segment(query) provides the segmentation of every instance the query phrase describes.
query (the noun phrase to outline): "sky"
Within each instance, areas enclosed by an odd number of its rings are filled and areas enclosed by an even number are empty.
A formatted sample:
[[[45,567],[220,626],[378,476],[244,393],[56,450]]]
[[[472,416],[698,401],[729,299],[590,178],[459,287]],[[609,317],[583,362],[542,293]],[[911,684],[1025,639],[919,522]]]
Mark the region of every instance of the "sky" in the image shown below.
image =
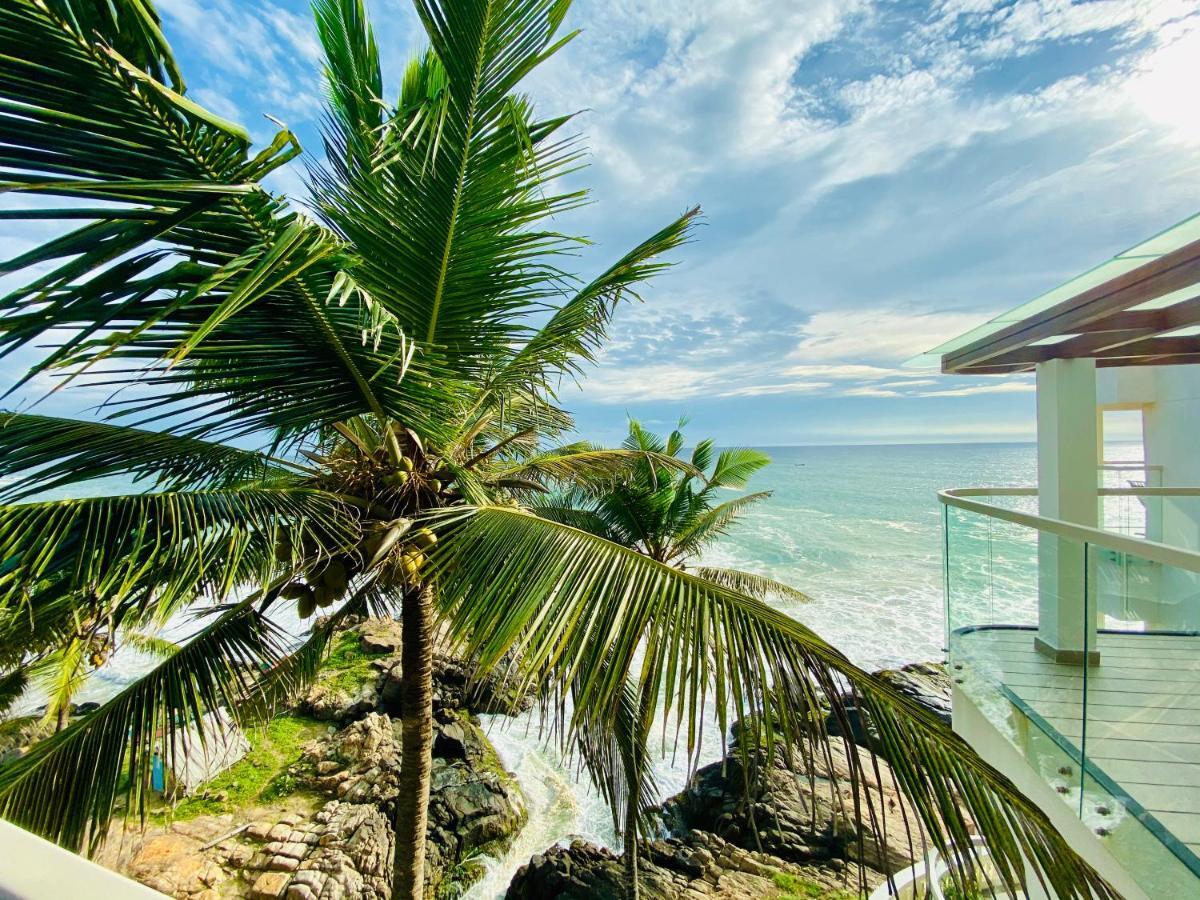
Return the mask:
[[[525,84],[541,114],[578,111],[592,166],[571,178],[592,188],[594,202],[562,224],[595,240],[578,261],[582,275],[593,274],[692,205],[702,205],[705,222],[673,268],[617,314],[610,346],[581,386],[565,385],[561,396],[588,439],[618,441],[629,415],[660,429],[687,415],[690,433],[733,445],[1030,440],[1034,435],[1034,388],[1029,377],[949,377],[903,368],[902,362],[1200,210],[1200,1],[953,0],[929,3],[847,0],[576,0],[566,24],[583,32]],[[319,154],[320,54],[307,5],[299,0],[157,0],[193,98],[268,141],[280,119],[297,132],[310,154]],[[407,0],[368,0],[391,87],[424,36]],[[297,197],[304,191],[301,166],[279,172],[271,187]],[[19,248],[33,238],[9,230],[0,243]]]

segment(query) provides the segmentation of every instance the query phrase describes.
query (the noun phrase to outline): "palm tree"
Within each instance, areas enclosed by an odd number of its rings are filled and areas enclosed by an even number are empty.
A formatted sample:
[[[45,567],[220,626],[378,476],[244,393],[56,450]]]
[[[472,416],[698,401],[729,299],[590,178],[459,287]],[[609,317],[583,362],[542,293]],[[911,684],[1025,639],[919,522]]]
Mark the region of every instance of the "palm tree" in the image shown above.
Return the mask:
[[[679,458],[684,445],[684,419],[666,439],[647,431],[634,419],[622,448],[636,455],[621,481],[576,482],[569,490],[537,498],[531,505],[539,515],[592,533],[663,563],[758,599],[774,594],[805,603],[809,598],[804,593],[784,583],[759,575],[735,569],[695,565],[700,552],[726,532],[744,510],[771,497],[769,492],[747,493],[719,503],[722,492],[743,490],[751,477],[771,462],[767,455],[754,449],[725,449],[714,457],[714,442],[707,439],[699,442],[684,465],[664,465],[665,458]]]
[[[770,497],[770,492],[747,493],[719,503],[721,492],[744,489],[752,475],[770,463],[769,456],[753,449],[725,449],[714,458],[714,441],[705,439],[696,445],[685,468],[662,465],[665,458],[678,458],[685,444],[683,419],[665,440],[631,419],[624,449],[641,454],[619,480],[576,481],[564,490],[534,498],[530,505],[537,515],[583,530],[708,581],[762,600],[772,594],[803,602],[810,598],[799,590],[768,577],[736,569],[694,565],[702,550],[723,535],[745,509]],[[583,762],[596,771],[595,782],[614,810],[614,827],[624,835],[626,872],[631,895],[638,896],[638,850],[640,837],[657,794],[647,744],[657,697],[637,696],[636,685],[630,684],[612,742],[583,742]],[[621,787],[615,791],[604,776],[608,770],[620,767]]]
[[[571,425],[555,390],[594,357],[615,308],[665,265],[660,256],[687,240],[696,211],[681,216],[586,284],[560,266],[584,240],[558,232],[550,219],[586,201],[583,192],[557,187],[582,161],[566,115],[539,119],[518,84],[572,36],[559,37],[567,0],[416,0],[431,47],[406,69],[397,103],[386,101],[377,48],[360,0],[317,0],[328,90],[324,161],[310,165],[313,220],[262,188],[262,178],[301,152],[287,128],[256,153],[245,131],[192,102],[149,0],[8,0],[0,9],[0,188],[28,199],[2,215],[78,225],[4,264],[32,280],[0,300],[0,356],[36,355],[22,384],[106,385],[114,394],[88,421],[12,413],[0,433],[0,693],[9,694],[25,680],[29,655],[67,643],[77,621],[140,622],[215,603],[215,615],[182,647],[103,706],[0,769],[0,814],[69,847],[97,846],[123,787],[130,808],[144,812],[153,746],[219,708],[241,720],[269,713],[314,675],[336,625],[355,612],[399,613],[403,626],[402,778],[396,821],[395,897],[421,897],[430,746],[430,658],[435,615],[461,651],[494,668],[509,659],[513,677],[545,698],[576,697],[564,737],[615,734],[625,696],[663,697],[662,715],[678,714],[693,758],[708,696],[717,698],[717,728],[761,709],[790,746],[815,754],[832,739],[810,723],[822,693],[840,717],[843,682],[854,688],[921,819],[917,827],[939,846],[966,842],[970,820],[990,840],[1001,875],[1020,883],[1026,858],[1062,897],[1115,896],[1026,798],[925,710],[857,668],[815,634],[751,596],[521,507],[542,482],[615,473],[641,452],[554,446]],[[329,618],[288,654],[267,613],[286,602],[331,605]],[[143,479],[144,490],[85,497],[88,482],[112,476]],[[76,490],[77,500],[32,500],[47,488]],[[882,819],[886,806],[876,798],[861,813]]]

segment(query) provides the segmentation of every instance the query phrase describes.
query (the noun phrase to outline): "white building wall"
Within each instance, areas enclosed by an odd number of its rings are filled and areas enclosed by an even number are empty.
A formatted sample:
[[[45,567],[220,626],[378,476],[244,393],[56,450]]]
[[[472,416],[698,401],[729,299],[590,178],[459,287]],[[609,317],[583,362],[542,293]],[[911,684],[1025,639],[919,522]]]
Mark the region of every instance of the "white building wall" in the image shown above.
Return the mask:
[[[1097,388],[1100,409],[1142,409],[1145,463],[1160,466],[1162,487],[1200,487],[1200,365],[1116,368],[1100,370]],[[1200,575],[1164,567],[1160,572],[1144,572],[1144,578],[1129,580],[1130,605],[1142,615],[1150,628],[1192,630],[1200,627]],[[1190,549],[1200,549],[1200,498],[1165,498],[1160,502],[1161,534],[1161,542]],[[1139,585],[1153,589],[1154,597],[1141,597]]]

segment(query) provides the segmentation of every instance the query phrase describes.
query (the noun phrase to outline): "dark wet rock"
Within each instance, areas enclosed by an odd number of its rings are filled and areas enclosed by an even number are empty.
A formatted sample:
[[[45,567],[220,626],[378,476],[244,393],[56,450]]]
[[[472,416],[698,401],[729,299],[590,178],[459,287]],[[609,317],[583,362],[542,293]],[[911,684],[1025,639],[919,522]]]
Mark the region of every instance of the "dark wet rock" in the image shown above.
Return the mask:
[[[842,861],[891,872],[909,864],[921,854],[920,844],[909,841],[904,821],[915,822],[915,814],[896,789],[885,761],[878,760],[878,777],[868,751],[854,747],[863,780],[858,796],[865,810],[868,801],[876,810],[876,821],[856,814],[854,794],[850,787],[851,764],[844,741],[831,741],[829,761],[818,755],[808,761],[797,751],[788,762],[778,754],[767,764],[764,754],[750,754],[748,768],[737,752],[696,772],[682,791],[663,804],[663,816],[673,834],[685,834],[693,830],[708,831],[740,847],[764,851],[787,861],[800,864]]]
[[[927,708],[948,725],[952,722],[951,680],[942,663],[913,663],[894,670],[877,670],[873,675]],[[850,739],[863,746],[874,746],[882,752],[876,740],[877,735],[869,721],[869,717],[863,715],[854,696],[846,695],[843,700],[848,728],[843,728],[842,723],[833,714],[826,717],[826,727],[830,734],[839,736],[848,731]]]
[[[904,666],[896,670],[881,670],[874,673],[875,677],[880,678],[932,711],[948,725],[952,723],[952,681],[943,663],[916,663]]]
[[[794,864],[729,843],[713,834],[695,830],[684,837],[648,842],[639,857],[641,895],[648,900],[664,900],[678,898],[726,898],[732,900],[795,895],[817,897],[850,897],[857,893],[857,871],[845,865],[807,866]],[[623,900],[626,896],[622,856],[578,840],[569,847],[556,847],[535,856],[516,873],[506,894],[506,900]]]
[[[373,618],[366,620],[357,627],[363,652],[370,654],[398,654],[401,649],[401,623],[395,620],[382,618]]]
[[[426,865],[427,891],[432,892],[457,867],[481,853],[497,854],[507,849],[527,818],[524,802],[514,779],[504,771],[482,732],[465,713],[442,710],[435,721],[434,757],[432,766]],[[311,743],[306,751],[311,786],[348,803],[368,804],[391,816],[398,789],[400,726],[386,714],[371,713],[327,738]]]
[[[350,686],[335,682],[323,682],[319,681],[310,687],[299,705],[300,712],[321,721],[340,722],[348,722],[353,721],[376,709],[378,704],[378,691],[374,680]]]
[[[449,655],[437,653],[433,660],[434,709],[467,709],[480,714],[513,714],[530,709],[535,699],[527,693],[523,695],[498,672],[481,673],[468,664]],[[379,708],[393,715],[401,715],[401,667],[398,659],[392,659],[385,665],[379,689]]]

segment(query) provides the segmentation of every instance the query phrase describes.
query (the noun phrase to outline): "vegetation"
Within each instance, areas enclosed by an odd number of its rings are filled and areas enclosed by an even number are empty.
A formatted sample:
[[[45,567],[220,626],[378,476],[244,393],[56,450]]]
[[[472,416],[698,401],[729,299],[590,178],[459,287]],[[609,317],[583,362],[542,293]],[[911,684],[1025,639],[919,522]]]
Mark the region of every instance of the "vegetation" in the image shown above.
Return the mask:
[[[372,664],[373,660],[380,658],[387,654],[373,654],[365,651],[357,634],[352,632],[341,632],[330,643],[330,647],[321,667],[321,679],[322,683],[342,693],[354,694],[366,684],[375,680],[379,674]]]
[[[795,875],[784,873],[774,875],[773,882],[779,893],[773,895],[772,900],[856,900],[858,894],[844,890],[831,890],[822,885]]]
[[[200,792],[158,812],[159,816],[177,820],[193,818],[200,815],[218,815],[231,812],[235,813],[277,801],[296,792],[296,780],[289,770],[301,762],[301,753],[303,745],[322,736],[328,724],[292,714],[277,716],[258,728],[250,728],[246,734],[251,748],[244,757],[204,786]]]
[[[728,530],[742,512],[769,497],[769,492],[744,493],[719,503],[723,492],[743,490],[752,476],[771,462],[766,454],[750,449],[728,449],[716,454],[712,439],[698,442],[685,467],[664,466],[662,459],[679,459],[684,446],[683,422],[664,440],[631,419],[624,449],[644,454],[618,480],[575,483],[568,489],[533,500],[533,510],[543,517],[583,530],[707,581],[761,599],[773,594],[804,602],[808,597],[793,587],[763,576],[735,569],[696,566],[698,554]],[[652,806],[658,801],[651,756],[647,747],[657,696],[638,696],[636,683],[625,687],[629,701],[619,710],[623,719],[614,730],[584,735],[583,757],[614,813],[614,828],[624,835],[626,870],[632,896],[638,896],[638,852],[640,833],[652,824]],[[619,782],[606,776],[606,771],[620,769]]]
[[[693,754],[709,697],[716,697],[717,728],[763,708],[793,754],[818,754],[831,738],[809,725],[822,694],[844,719],[841,684],[850,684],[922,821],[914,823],[939,847],[967,841],[970,820],[989,839],[1000,874],[1018,883],[1028,856],[1061,897],[1116,896],[1067,846],[1043,814],[922,707],[861,671],[815,634],[746,593],[527,509],[548,488],[619,476],[637,459],[679,469],[670,454],[560,443],[572,424],[555,391],[595,356],[614,311],[666,265],[662,256],[688,239],[697,212],[684,213],[587,283],[562,267],[586,241],[561,232],[562,215],[586,200],[559,180],[582,163],[568,115],[538,116],[519,84],[562,46],[567,0],[416,0],[430,48],[406,68],[399,94],[384,89],[378,49],[360,0],[318,0],[315,8],[328,82],[324,161],[311,164],[314,222],[262,188],[262,178],[301,152],[289,130],[255,151],[245,131],[193,103],[149,0],[10,0],[0,6],[0,183],[23,200],[3,215],[57,221],[71,229],[4,264],[30,280],[0,300],[0,357],[34,359],[23,385],[47,377],[115,392],[92,421],[9,414],[0,432],[0,681],[11,694],[33,655],[73,639],[82,621],[120,629],[204,606],[214,613],[185,644],[104,706],[0,769],[0,814],[71,848],[100,841],[123,781],[132,807],[145,813],[153,748],[212,709],[226,708],[244,722],[273,713],[314,676],[340,620],[367,610],[403,620],[402,770],[396,817],[395,897],[421,896],[432,727],[430,669],[435,622],[484,666],[511,665],[513,677],[562,712],[573,695],[573,714],[555,723],[564,741],[605,740],[628,722],[629,698],[654,698]],[[298,649],[287,651],[268,613],[293,601],[303,613],[325,605],[329,616]],[[146,478],[146,492],[53,502],[30,497],[112,475]],[[618,757],[599,755],[592,770],[616,792],[623,771]],[[876,797],[859,814],[885,815]]]

